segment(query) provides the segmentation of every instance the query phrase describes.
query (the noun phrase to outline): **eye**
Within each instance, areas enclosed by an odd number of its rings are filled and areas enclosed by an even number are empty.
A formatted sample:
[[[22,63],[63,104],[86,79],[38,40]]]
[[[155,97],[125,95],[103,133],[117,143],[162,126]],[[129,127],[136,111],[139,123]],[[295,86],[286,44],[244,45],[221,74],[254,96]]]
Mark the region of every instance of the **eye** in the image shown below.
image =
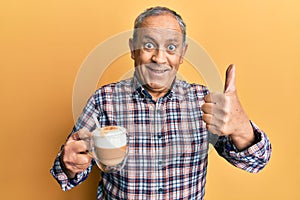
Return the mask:
[[[154,44],[150,42],[146,42],[144,45],[144,48],[147,49],[154,49]]]
[[[168,50],[169,51],[175,51],[176,49],[176,45],[172,44],[170,44],[170,46],[169,44],[167,48]]]

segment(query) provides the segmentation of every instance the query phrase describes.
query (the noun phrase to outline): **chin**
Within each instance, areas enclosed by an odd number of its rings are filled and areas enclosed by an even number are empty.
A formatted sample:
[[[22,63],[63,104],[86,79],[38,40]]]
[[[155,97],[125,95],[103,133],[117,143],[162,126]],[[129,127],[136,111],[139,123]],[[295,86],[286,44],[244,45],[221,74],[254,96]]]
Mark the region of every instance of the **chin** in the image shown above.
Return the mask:
[[[161,84],[155,83],[150,83],[146,85],[148,86],[147,87],[152,90],[157,92],[161,91],[162,92],[170,89],[170,85],[167,83],[159,83]]]

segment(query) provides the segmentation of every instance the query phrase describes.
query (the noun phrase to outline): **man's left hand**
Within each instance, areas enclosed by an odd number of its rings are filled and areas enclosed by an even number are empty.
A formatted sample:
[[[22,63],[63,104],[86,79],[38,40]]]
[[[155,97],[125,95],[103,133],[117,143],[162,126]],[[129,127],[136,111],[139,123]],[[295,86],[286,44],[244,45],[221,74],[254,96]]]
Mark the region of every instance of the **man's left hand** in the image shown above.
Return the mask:
[[[226,78],[225,82],[224,93],[212,93],[208,94],[205,98],[205,102],[202,107],[203,115],[203,119],[206,123],[206,126],[209,131],[220,136],[230,136],[236,147],[240,150],[244,149],[250,146],[253,142],[255,138],[252,127],[248,118],[239,101],[235,85],[235,65],[230,65],[226,72]]]

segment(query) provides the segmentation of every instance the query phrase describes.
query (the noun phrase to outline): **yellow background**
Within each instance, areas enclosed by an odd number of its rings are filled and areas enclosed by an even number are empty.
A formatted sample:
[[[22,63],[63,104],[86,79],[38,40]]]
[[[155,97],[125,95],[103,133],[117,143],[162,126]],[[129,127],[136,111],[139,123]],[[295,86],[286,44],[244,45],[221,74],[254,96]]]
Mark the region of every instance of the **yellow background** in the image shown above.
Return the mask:
[[[113,35],[132,28],[133,21],[138,14],[149,6],[164,5],[174,9],[180,13],[186,22],[188,35],[204,47],[212,58],[223,75],[228,64],[235,63],[237,67],[237,87],[242,102],[250,118],[256,122],[270,137],[273,147],[273,153],[270,163],[260,174],[250,174],[231,166],[214,151],[210,153],[206,193],[206,199],[211,200],[227,199],[246,200],[284,199],[293,200],[300,199],[299,186],[299,173],[300,163],[299,159],[300,119],[299,104],[300,46],[300,0],[200,0],[196,1],[186,0],[126,0],[122,1],[112,0],[107,1],[95,0],[53,0],[49,1],[27,0],[2,0],[0,4],[0,112],[1,134],[0,199],[26,199],[30,200],[51,199],[60,200],[95,199],[98,175],[96,167],[86,182],[71,191],[62,192],[56,182],[50,175],[49,170],[60,146],[73,126],[72,109],[72,92],[77,73],[81,64],[87,56],[97,45]],[[112,64],[119,67],[112,68],[133,66],[129,56],[125,55]],[[112,71],[108,74],[111,80],[117,79],[116,72]],[[102,79],[100,85],[110,79]]]

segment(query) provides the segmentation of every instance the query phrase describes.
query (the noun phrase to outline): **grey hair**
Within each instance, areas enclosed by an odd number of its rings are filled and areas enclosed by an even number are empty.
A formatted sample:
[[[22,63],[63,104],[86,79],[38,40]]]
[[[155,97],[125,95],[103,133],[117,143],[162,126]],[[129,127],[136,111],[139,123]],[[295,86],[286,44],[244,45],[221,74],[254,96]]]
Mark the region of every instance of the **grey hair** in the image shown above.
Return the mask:
[[[185,44],[186,38],[186,25],[180,15],[173,10],[170,9],[166,7],[162,7],[158,6],[156,7],[152,7],[147,9],[143,12],[135,19],[134,26],[133,40],[134,42],[135,43],[137,39],[137,31],[141,26],[144,20],[148,17],[152,16],[156,16],[166,14],[170,14],[175,17],[177,21],[180,26],[183,36],[183,44]]]

